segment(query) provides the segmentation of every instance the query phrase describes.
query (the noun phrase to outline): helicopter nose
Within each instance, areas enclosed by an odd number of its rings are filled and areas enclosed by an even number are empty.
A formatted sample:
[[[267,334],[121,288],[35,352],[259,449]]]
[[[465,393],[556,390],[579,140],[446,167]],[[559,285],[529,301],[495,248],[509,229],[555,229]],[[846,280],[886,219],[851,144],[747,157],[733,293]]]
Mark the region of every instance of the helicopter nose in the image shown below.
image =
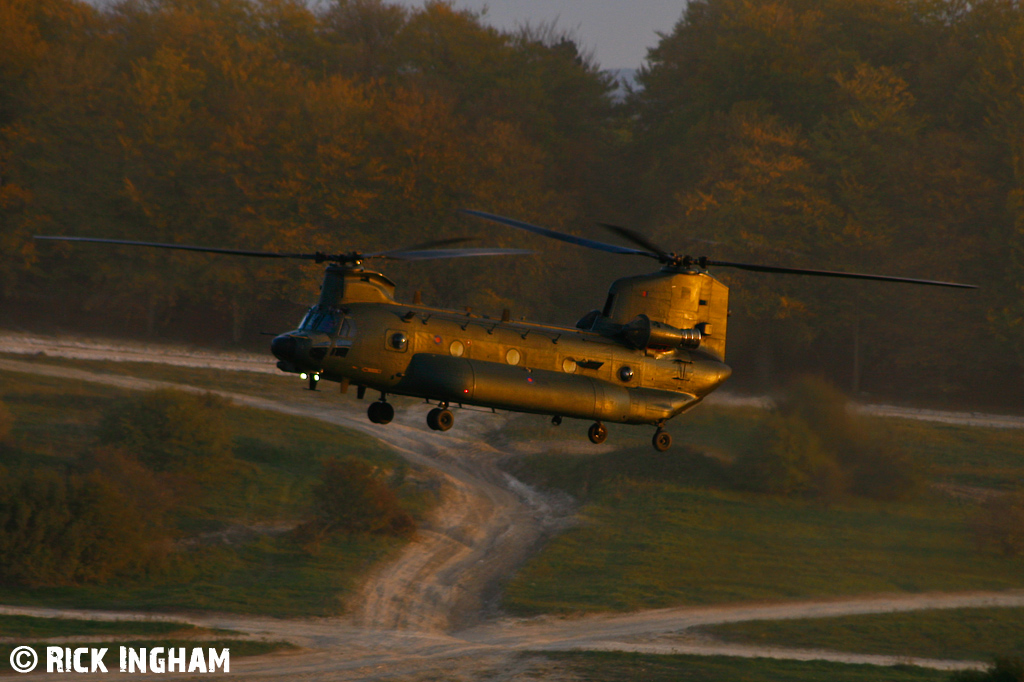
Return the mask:
[[[274,338],[271,343],[271,353],[282,361],[295,361],[298,349],[298,344],[294,336],[286,334]]]

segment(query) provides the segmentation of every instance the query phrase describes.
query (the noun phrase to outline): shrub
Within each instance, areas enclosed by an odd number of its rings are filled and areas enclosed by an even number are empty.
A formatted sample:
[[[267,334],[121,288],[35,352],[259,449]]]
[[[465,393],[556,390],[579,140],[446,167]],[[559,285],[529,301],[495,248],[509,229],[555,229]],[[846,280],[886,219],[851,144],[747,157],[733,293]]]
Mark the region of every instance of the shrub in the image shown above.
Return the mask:
[[[29,469],[12,472],[0,467],[0,583],[25,585],[64,585],[105,582],[117,576],[129,575],[150,567],[161,557],[166,548],[153,533],[153,527],[121,491],[96,471],[82,475],[46,468]]]
[[[154,472],[142,464],[133,456],[122,450],[108,446],[95,448],[81,458],[81,463],[85,469],[98,475],[111,484],[131,503],[135,512],[147,526],[151,535],[168,536],[171,531],[167,523],[167,515],[177,503],[194,493],[188,481],[177,475]]]
[[[303,541],[316,543],[335,533],[407,536],[414,532],[415,526],[413,519],[402,507],[394,491],[384,482],[380,471],[358,459],[348,458],[341,460],[330,460],[325,462],[320,481],[313,489],[312,519],[298,529],[298,535]]]
[[[804,376],[795,380],[788,385],[783,393],[775,402],[775,410],[784,415],[801,419],[822,441],[825,446],[836,454],[840,454],[850,446],[863,438],[863,427],[850,412],[848,397],[825,380],[818,377]]]
[[[761,442],[750,451],[741,454],[736,465],[737,478],[746,488],[786,494],[810,494],[826,498],[846,492],[876,499],[891,500],[903,498],[918,489],[921,481],[909,461],[894,444],[871,437],[863,420],[850,411],[848,397],[822,379],[806,376],[793,382],[776,402],[774,412],[766,421]]]
[[[226,419],[227,400],[210,393],[196,394],[173,390],[159,390],[133,396],[115,403],[103,416],[98,433],[101,445],[113,446],[132,455],[142,463],[159,472],[186,472],[199,478],[221,471],[233,460],[231,429]]]
[[[744,454],[738,463],[742,486],[759,491],[783,494],[827,494],[839,486],[839,471],[833,457],[823,449],[820,439],[799,416],[774,413],[768,417],[763,429],[761,443]]]
[[[971,522],[976,543],[982,548],[992,548],[1007,556],[1015,556],[1024,554],[1024,491],[1019,491],[1014,493],[990,497],[984,503]]]

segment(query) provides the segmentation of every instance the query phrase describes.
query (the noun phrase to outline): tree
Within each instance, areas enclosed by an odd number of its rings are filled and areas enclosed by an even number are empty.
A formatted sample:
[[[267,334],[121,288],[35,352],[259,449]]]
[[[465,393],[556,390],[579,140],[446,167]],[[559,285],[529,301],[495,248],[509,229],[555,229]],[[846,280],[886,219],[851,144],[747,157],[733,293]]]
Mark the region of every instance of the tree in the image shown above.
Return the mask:
[[[320,481],[313,489],[312,519],[298,529],[298,536],[308,542],[317,543],[336,533],[343,532],[350,536],[364,534],[407,536],[414,532],[415,524],[410,514],[403,510],[394,491],[382,479],[380,470],[354,457],[340,460],[333,459],[325,462]]]
[[[0,583],[10,585],[49,586],[107,582],[119,576],[129,576],[158,564],[166,547],[163,540],[120,490],[97,472],[78,474],[44,468],[10,471],[0,466]]]
[[[782,394],[776,399],[773,412],[762,428],[762,439],[737,461],[737,473],[742,483],[755,489],[776,493],[810,495],[827,500],[846,493],[882,500],[894,500],[907,497],[919,488],[920,482],[912,466],[896,444],[873,437],[864,421],[853,414],[847,397],[827,382],[815,377],[802,377],[790,383]]]
[[[231,432],[226,413],[228,401],[211,393],[195,394],[166,389],[136,395],[116,402],[103,416],[98,432],[100,444],[119,448],[156,471],[186,473],[202,480],[225,470],[233,461],[233,448]]]
[[[841,490],[840,472],[834,457],[823,448],[819,438],[799,416],[774,413],[766,421],[758,444],[742,454],[736,464],[736,474],[744,487],[760,491],[785,495],[799,495],[829,499]]]

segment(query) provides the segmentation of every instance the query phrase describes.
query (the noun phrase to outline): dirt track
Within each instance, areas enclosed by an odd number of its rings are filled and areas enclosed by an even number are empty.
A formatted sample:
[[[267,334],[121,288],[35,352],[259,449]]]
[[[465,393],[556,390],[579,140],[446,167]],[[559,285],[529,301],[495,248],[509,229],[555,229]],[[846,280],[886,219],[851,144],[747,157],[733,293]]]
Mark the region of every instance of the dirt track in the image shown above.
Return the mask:
[[[608,616],[519,620],[498,618],[492,604],[502,581],[549,534],[566,524],[571,509],[564,500],[543,496],[498,470],[497,459],[511,453],[498,447],[490,429],[499,424],[493,417],[460,410],[456,429],[444,435],[426,430],[421,409],[406,408],[385,430],[367,423],[360,403],[325,393],[304,393],[299,401],[290,396],[287,403],[244,395],[225,394],[239,404],[308,416],[363,431],[385,441],[411,462],[437,470],[445,480],[443,500],[418,538],[392,562],[372,574],[353,604],[352,615],[342,619],[284,620],[233,615],[175,614],[176,619],[293,641],[303,647],[301,652],[236,661],[231,670],[249,678],[318,680],[369,679],[514,679],[526,670],[541,671],[547,664],[525,652],[573,650],[610,650],[829,660],[887,665],[909,663],[947,669],[980,666],[966,662],[925,661],[723,644],[687,632],[694,626],[746,620],[794,618],[970,606],[1024,606],[1024,592],[950,595],[895,595],[812,602],[672,609]],[[0,369],[101,382],[138,390],[171,385],[163,382],[1,359]],[[234,369],[251,362],[272,367],[270,360],[234,357],[222,367]],[[53,610],[0,606],[0,613],[55,614]],[[138,360],[131,354],[94,347],[86,351]],[[90,618],[134,615],[60,610],[62,614],[82,613]],[[216,354],[205,354],[197,366],[220,367]],[[0,350],[15,351],[12,339],[0,337]],[[188,351],[173,355],[176,364],[190,364]],[[554,679],[555,670],[547,670],[544,679]],[[152,362],[153,348],[143,353]]]

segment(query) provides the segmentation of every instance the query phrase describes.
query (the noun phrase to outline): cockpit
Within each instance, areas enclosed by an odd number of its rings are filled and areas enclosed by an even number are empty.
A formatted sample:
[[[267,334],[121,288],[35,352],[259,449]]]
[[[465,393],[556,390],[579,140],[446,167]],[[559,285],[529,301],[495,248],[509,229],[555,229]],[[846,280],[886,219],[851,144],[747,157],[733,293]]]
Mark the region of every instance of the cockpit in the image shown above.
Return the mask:
[[[331,334],[335,332],[338,328],[339,323],[342,319],[343,313],[342,309],[335,307],[327,307],[316,305],[309,309],[299,326],[299,330],[307,332]]]

